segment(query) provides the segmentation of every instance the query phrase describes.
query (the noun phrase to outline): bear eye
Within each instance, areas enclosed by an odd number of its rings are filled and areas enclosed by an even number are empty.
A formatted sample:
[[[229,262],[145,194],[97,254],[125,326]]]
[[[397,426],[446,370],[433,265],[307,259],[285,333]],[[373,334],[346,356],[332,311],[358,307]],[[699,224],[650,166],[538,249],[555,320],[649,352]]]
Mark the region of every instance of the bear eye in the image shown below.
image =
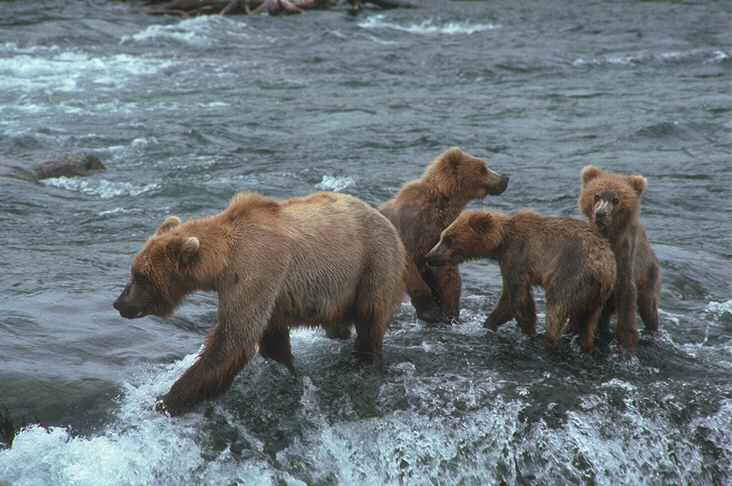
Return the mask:
[[[619,202],[619,198],[617,197],[613,197],[612,202],[612,203],[614,206],[618,204]]]
[[[452,245],[453,241],[453,237],[448,235],[449,236],[445,236],[442,241],[443,245],[447,245],[448,246]]]
[[[484,166],[480,168],[480,173],[485,176],[486,175],[488,175],[488,171],[486,167]]]
[[[139,272],[135,272],[133,275],[133,279],[135,284],[142,285],[142,286],[146,285],[150,283],[150,280],[143,274]]]
[[[593,199],[594,199],[595,204],[596,203],[600,201],[600,196],[596,194]]]

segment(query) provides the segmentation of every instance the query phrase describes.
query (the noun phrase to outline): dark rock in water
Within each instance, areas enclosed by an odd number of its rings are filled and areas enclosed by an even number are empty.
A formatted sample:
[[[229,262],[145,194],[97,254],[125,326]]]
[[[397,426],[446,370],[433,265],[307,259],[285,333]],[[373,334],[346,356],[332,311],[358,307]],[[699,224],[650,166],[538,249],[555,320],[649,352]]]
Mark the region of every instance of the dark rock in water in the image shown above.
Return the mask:
[[[11,162],[12,166],[5,160],[0,159],[0,165],[5,165],[5,169],[0,175],[7,177],[11,177],[38,182],[43,179],[61,177],[86,176],[90,170],[107,170],[96,155],[88,153],[71,152],[53,156],[49,160],[38,165],[26,168],[16,164],[19,162]]]

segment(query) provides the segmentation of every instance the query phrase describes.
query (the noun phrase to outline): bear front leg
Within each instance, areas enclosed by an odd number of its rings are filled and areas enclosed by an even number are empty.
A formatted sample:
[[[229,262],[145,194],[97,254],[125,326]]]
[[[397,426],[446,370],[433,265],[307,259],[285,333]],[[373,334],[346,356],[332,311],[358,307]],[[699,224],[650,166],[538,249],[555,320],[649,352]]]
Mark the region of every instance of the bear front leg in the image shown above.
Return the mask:
[[[194,364],[174,383],[157,408],[173,416],[179,415],[189,411],[197,404],[203,401],[217,397],[229,389],[235,376],[251,358],[254,351],[254,347],[230,340],[221,326],[217,324],[209,334],[203,351]]]
[[[483,327],[487,328],[495,332],[499,327],[512,319],[513,315],[510,299],[510,294],[504,287],[493,309],[487,317],[484,323]]]
[[[422,320],[429,323],[435,323],[440,322],[440,310],[432,295],[432,290],[423,278],[421,273],[414,261],[410,261],[407,266],[406,275],[406,289],[412,304],[416,311],[417,317]]]
[[[219,291],[219,302],[217,316],[217,323],[208,334],[204,348],[197,360],[173,385],[170,390],[163,398],[159,408],[173,416],[187,412],[200,402],[217,397],[229,389],[236,375],[254,355],[255,349],[267,327],[276,296],[277,282],[256,281],[252,279],[239,286],[233,286]]]
[[[458,321],[460,312],[461,292],[462,283],[458,265],[447,265],[442,267],[437,267],[431,268],[434,278],[434,283],[433,294],[436,295],[435,301],[439,302],[440,308],[446,322],[454,322]]]
[[[617,274],[616,285],[614,291],[617,317],[616,336],[618,340],[631,354],[635,353],[638,335],[637,328],[637,291],[633,279],[631,251],[629,249],[628,253],[620,255],[616,253],[617,265]]]

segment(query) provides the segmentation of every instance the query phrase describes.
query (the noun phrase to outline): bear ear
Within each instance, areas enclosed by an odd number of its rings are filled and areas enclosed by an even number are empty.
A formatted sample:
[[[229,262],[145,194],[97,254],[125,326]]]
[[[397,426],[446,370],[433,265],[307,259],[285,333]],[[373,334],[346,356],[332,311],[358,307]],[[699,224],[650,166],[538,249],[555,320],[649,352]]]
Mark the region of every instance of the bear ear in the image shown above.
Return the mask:
[[[469,220],[469,224],[472,229],[477,233],[485,233],[490,231],[493,226],[493,216],[488,212],[476,212],[471,215]]]
[[[600,176],[602,174],[602,170],[592,165],[588,165],[583,168],[580,173],[582,184],[584,184],[595,178]]]
[[[176,216],[171,216],[166,219],[156,231],[157,235],[163,234],[182,224],[182,221]]]
[[[179,242],[178,252],[178,256],[182,264],[186,264],[189,263],[199,250],[200,243],[197,237],[191,236]]]
[[[637,175],[630,175],[632,176],[627,176],[627,180],[631,187],[634,189],[638,196],[642,195],[647,185],[647,181],[643,176]]]
[[[449,170],[456,170],[465,156],[464,152],[460,148],[456,147],[452,147],[442,154],[441,159],[443,163],[443,167]]]

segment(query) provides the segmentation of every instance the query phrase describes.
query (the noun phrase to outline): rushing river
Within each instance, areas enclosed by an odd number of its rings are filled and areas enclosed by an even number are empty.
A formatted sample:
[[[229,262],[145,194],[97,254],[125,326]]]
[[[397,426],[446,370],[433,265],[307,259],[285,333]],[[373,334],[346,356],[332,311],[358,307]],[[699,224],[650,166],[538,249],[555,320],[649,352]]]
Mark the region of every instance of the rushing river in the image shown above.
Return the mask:
[[[0,485],[201,484],[289,485],[680,484],[729,485],[732,481],[732,182],[731,9],[728,1],[419,1],[425,8],[384,11],[368,8],[352,18],[344,5],[300,16],[156,17],[143,15],[140,4],[97,0],[0,2],[0,157],[13,157],[31,165],[51,153],[93,151],[108,168],[85,177],[57,178],[37,183],[4,177],[0,181],[0,414],[19,430],[12,447],[0,446]],[[148,237],[169,214],[186,219],[221,212],[236,191],[249,190],[282,200],[326,189],[352,194],[375,206],[393,196],[404,182],[417,178],[436,155],[456,144],[512,180],[504,194],[468,206],[512,212],[526,206],[548,215],[578,217],[579,169],[588,164],[647,177],[641,217],[663,270],[659,334],[642,334],[636,358],[622,359],[614,339],[602,335],[590,356],[568,335],[552,353],[508,323],[494,333],[481,328],[501,289],[497,264],[483,260],[463,265],[462,323],[449,327],[422,324],[406,300],[384,338],[385,369],[358,369],[351,358],[352,341],[332,341],[319,330],[291,331],[297,377],[278,364],[257,356],[240,374],[227,394],[173,420],[152,410],[154,402],[193,361],[216,317],[216,295],[195,293],[171,319],[122,320],[111,304],[127,282],[131,260]],[[543,310],[544,294],[537,289],[537,304]]]

